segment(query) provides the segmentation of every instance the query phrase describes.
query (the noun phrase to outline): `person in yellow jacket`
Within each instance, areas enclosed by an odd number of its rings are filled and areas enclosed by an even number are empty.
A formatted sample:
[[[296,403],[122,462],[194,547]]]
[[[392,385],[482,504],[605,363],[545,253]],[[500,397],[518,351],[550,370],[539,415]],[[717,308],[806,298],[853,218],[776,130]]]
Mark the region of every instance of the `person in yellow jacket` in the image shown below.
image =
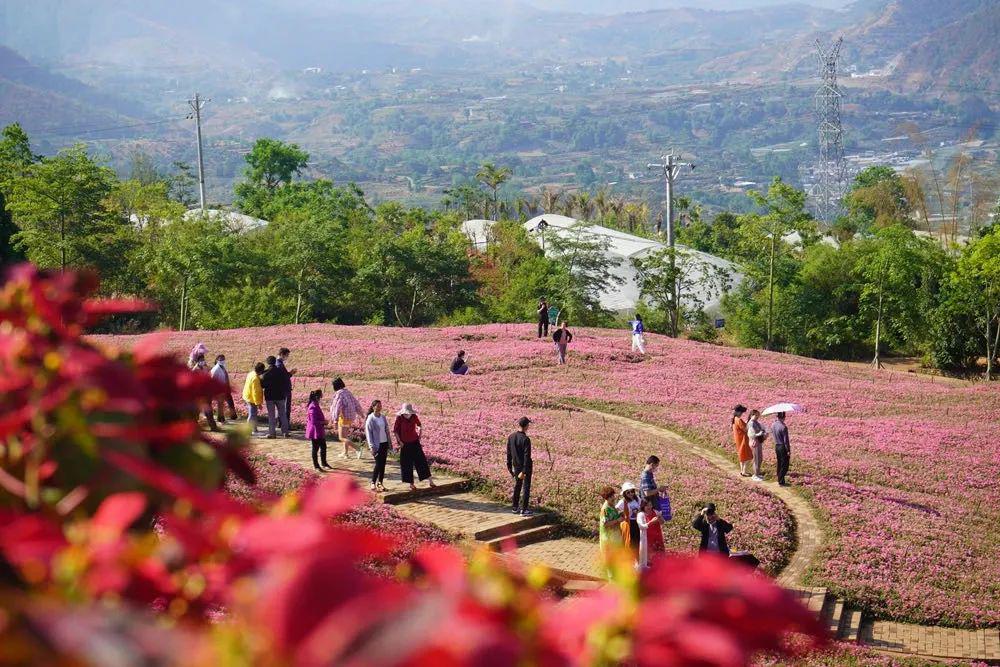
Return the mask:
[[[242,396],[247,405],[248,411],[248,422],[252,427],[252,434],[257,435],[258,414],[263,405],[264,399],[260,376],[267,369],[263,363],[259,362],[255,364],[253,371],[247,374]]]

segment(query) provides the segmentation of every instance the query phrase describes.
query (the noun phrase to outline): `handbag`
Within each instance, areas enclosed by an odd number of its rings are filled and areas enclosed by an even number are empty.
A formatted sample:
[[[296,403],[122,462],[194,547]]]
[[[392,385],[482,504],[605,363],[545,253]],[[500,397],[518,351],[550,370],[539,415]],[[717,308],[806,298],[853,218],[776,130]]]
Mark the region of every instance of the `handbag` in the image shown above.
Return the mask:
[[[672,519],[672,508],[670,498],[666,492],[660,494],[660,508],[662,517],[664,521],[668,521]]]

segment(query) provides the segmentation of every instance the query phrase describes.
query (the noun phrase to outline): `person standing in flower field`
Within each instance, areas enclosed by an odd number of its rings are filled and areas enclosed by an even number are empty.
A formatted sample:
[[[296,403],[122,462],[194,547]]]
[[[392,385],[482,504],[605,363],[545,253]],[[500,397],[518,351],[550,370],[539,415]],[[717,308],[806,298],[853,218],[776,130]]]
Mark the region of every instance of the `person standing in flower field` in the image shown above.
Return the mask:
[[[726,536],[733,528],[732,524],[723,520],[717,516],[715,503],[708,503],[699,513],[692,523],[692,527],[701,533],[701,541],[699,547],[700,552],[717,553],[724,556],[729,556],[730,552]]]
[[[269,434],[265,438],[272,439],[276,438],[276,425],[280,423],[282,435],[286,439],[289,435],[289,429],[288,414],[286,410],[286,403],[288,388],[290,381],[284,366],[278,366],[276,356],[270,356],[266,358],[267,366],[260,379],[268,415]]]
[[[790,443],[788,431],[785,421],[785,412],[780,412],[776,414],[776,419],[771,425],[771,434],[775,445],[777,477],[779,485],[784,486],[788,486],[786,479],[790,464]]]
[[[366,439],[373,456],[375,462],[371,480],[371,490],[385,491],[384,481],[385,469],[389,450],[391,446],[389,438],[390,428],[386,418],[382,411],[382,402],[376,399],[371,403],[365,422],[365,429]]]
[[[763,444],[767,437],[767,430],[759,421],[761,414],[759,410],[754,409],[750,411],[747,426],[748,435],[753,455],[753,475],[752,479],[755,481],[763,481],[762,468]]]
[[[640,533],[638,566],[644,569],[649,567],[655,554],[665,554],[666,550],[662,529],[662,519],[649,498],[643,498],[640,502],[640,506],[637,515],[637,521]]]
[[[537,306],[538,332],[538,338],[547,337],[549,329],[549,306],[545,297],[542,297]]]
[[[246,402],[248,411],[248,422],[251,426],[253,435],[258,434],[258,415],[263,406],[264,400],[260,377],[264,372],[266,368],[263,363],[257,362],[254,367],[247,375],[242,394],[243,400]]]
[[[237,418],[228,371],[226,367],[226,359],[225,355],[221,354],[215,358],[215,363],[211,370],[211,377],[226,386],[227,390],[218,398],[217,419],[218,423],[225,423],[224,411],[224,407],[228,406],[230,413],[230,419],[235,421]]]
[[[732,419],[732,429],[734,441],[740,466],[740,474],[744,477],[750,477],[749,468],[749,464],[753,459],[753,453],[749,444],[749,440],[747,432],[747,423],[742,419],[747,410],[746,406],[738,405],[734,409]]]
[[[640,498],[649,500],[651,505],[664,522],[672,519],[672,512],[666,486],[657,485],[654,475],[660,464],[660,459],[655,455],[650,455],[647,459],[646,464],[640,475]]]
[[[322,390],[314,390],[309,394],[307,406],[306,438],[310,440],[312,447],[311,451],[314,468],[321,472],[325,469],[334,469],[327,462],[327,444],[325,436],[325,429],[326,419],[320,404]]]
[[[529,507],[530,491],[533,468],[531,449],[531,441],[526,432],[531,420],[523,415],[518,421],[518,429],[507,438],[507,468],[514,481],[514,486],[512,500],[512,513],[530,517],[531,513]]]
[[[396,437],[400,453],[400,461],[402,482],[409,484],[410,491],[415,491],[416,487],[414,483],[414,467],[420,481],[427,480],[431,489],[436,486],[431,477],[431,472],[420,439],[422,435],[422,425],[411,403],[404,403],[398,412],[393,424],[392,431]]]
[[[205,353],[193,351],[190,365],[191,371],[199,373],[210,374],[205,357]],[[210,399],[205,405],[202,412],[205,417],[211,431],[218,431],[219,429],[214,418]]]
[[[566,357],[568,344],[572,341],[573,335],[568,329],[567,321],[563,320],[557,329],[553,334],[553,339],[557,352],[558,364],[562,365],[566,364]]]
[[[615,507],[614,500],[617,494],[613,487],[607,486],[600,491],[600,496],[603,500],[599,515],[599,544],[602,561],[606,565],[608,578],[612,578],[612,571],[610,565],[614,554],[622,545],[622,534],[620,528],[622,513]]]
[[[276,365],[281,368],[285,377],[285,420],[290,428],[291,420],[292,379],[292,377],[297,373],[297,369],[288,370],[286,363],[290,355],[290,349],[283,347],[279,349],[276,359]]]
[[[347,458],[351,448],[356,448],[358,460],[363,458],[363,450],[364,446],[360,443],[354,443],[350,438],[350,429],[353,424],[361,419],[363,409],[357,398],[349,391],[341,378],[336,378],[331,382],[335,393],[333,402],[331,406],[331,415],[332,421],[336,426],[339,438],[343,445],[342,457]]]
[[[640,505],[638,490],[632,482],[626,481],[621,488],[621,498],[616,505],[616,509],[623,514],[620,526],[622,532],[623,542],[633,553],[633,558],[638,561],[640,542],[640,534],[638,522],[638,516]]]
[[[640,354],[645,355],[644,327],[641,315],[637,314],[636,313],[635,320],[631,321],[630,323],[632,330],[632,352],[638,351]]]

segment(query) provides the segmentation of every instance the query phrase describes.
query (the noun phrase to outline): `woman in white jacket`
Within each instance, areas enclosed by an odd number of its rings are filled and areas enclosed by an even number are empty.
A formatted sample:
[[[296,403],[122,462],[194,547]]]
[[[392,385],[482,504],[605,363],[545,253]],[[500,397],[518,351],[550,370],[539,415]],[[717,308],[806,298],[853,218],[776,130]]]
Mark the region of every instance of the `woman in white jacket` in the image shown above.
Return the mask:
[[[371,481],[371,490],[384,491],[384,477],[387,458],[390,448],[390,427],[386,418],[382,411],[382,403],[378,400],[374,400],[371,404],[365,422],[365,429],[366,439],[375,461]]]
[[[747,434],[749,439],[749,443],[753,454],[753,467],[754,473],[751,480],[758,481],[763,481],[761,466],[762,468],[763,444],[767,437],[767,431],[759,421],[761,414],[759,410],[751,410],[749,416],[747,427]]]

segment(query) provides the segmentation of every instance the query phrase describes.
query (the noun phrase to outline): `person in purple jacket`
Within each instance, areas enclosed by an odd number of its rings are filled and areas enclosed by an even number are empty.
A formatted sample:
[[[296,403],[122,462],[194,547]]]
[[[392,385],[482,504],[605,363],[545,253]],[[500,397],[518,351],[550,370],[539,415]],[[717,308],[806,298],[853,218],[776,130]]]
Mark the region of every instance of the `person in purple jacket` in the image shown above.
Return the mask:
[[[327,445],[325,437],[325,429],[326,419],[320,403],[322,396],[322,390],[314,390],[309,395],[307,407],[306,436],[312,442],[312,458],[315,470],[333,469],[327,462]]]

